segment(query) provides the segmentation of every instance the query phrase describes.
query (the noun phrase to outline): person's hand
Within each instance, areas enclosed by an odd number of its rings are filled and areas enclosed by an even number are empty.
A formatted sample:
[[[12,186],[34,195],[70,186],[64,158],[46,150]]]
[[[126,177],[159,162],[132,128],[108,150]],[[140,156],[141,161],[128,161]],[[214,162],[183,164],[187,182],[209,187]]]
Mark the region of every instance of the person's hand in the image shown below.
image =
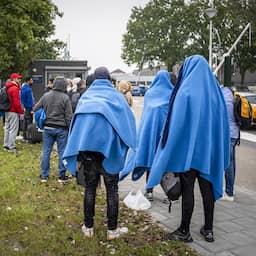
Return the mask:
[[[20,114],[19,117],[20,120],[24,120],[24,114]]]

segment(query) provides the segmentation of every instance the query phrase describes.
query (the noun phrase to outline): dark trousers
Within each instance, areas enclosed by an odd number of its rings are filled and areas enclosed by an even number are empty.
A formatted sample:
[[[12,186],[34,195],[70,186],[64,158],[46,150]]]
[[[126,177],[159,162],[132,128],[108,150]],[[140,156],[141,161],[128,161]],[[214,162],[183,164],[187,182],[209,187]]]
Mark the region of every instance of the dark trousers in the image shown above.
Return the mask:
[[[214,198],[212,184],[208,181],[199,176],[199,172],[195,170],[191,170],[185,173],[180,173],[180,177],[182,189],[182,218],[180,228],[183,232],[184,231],[188,232],[190,224],[194,206],[194,189],[195,179],[198,179],[199,186],[203,201],[204,212],[205,220],[205,224],[204,226],[205,230],[212,230],[213,226],[214,204]]]
[[[32,123],[33,121],[33,115],[29,110],[25,110],[23,124],[23,137],[26,141],[27,137],[27,129],[28,125]]]
[[[85,177],[85,184],[84,207],[84,222],[86,227],[89,228],[93,227],[94,222],[95,210],[95,204],[96,190],[100,176],[101,175],[103,176],[107,194],[107,208],[108,230],[115,230],[117,227],[119,202],[118,189],[119,174],[110,174],[106,172],[102,166],[103,156],[99,153],[87,152],[83,152],[82,161]]]
[[[148,179],[150,172],[148,169],[146,172],[146,181],[147,183]],[[149,193],[153,193],[153,188],[149,188],[151,189],[147,189],[146,192]]]

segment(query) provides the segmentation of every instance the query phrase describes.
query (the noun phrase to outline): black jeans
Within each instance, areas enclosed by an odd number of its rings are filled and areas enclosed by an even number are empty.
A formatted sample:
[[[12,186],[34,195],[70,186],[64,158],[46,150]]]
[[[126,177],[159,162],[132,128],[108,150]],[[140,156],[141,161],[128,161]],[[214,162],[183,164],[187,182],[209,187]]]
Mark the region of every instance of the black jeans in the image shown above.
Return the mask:
[[[215,201],[213,191],[212,184],[208,181],[199,176],[199,172],[195,170],[191,169],[191,170],[185,173],[180,173],[180,177],[182,189],[182,218],[180,228],[183,232],[184,231],[188,232],[193,211],[194,205],[194,188],[195,180],[197,177],[203,202],[205,220],[205,224],[204,226],[205,230],[212,230],[213,226],[214,204]]]
[[[23,137],[26,141],[27,137],[27,129],[28,125],[32,123],[33,121],[33,115],[29,110],[25,110],[23,124]]]
[[[148,179],[150,172],[148,169],[146,172],[146,181],[147,183]],[[146,192],[149,193],[153,193],[153,188],[149,188],[151,189],[147,189]]]
[[[95,204],[96,190],[100,176],[101,175],[103,176],[107,194],[107,207],[108,229],[111,230],[115,230],[117,227],[119,202],[118,189],[119,174],[110,174],[106,172],[102,166],[102,162],[104,158],[102,154],[95,152],[91,152],[87,151],[79,154],[82,161],[85,177],[85,184],[84,207],[84,222],[86,227],[89,228],[93,227],[94,223],[95,209]]]

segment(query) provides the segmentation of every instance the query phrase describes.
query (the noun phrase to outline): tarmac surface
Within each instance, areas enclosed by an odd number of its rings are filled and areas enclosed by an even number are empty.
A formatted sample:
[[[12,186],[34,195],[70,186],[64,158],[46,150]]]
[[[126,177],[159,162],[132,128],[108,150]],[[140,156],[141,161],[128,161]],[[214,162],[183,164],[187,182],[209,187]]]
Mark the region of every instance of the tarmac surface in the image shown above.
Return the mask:
[[[256,134],[253,132],[241,132],[242,145],[244,146],[237,150],[237,160],[238,164],[237,169],[241,170],[237,178],[235,189],[235,202],[230,202],[218,200],[215,205],[214,225],[213,230],[215,238],[215,242],[211,243],[206,242],[199,232],[200,228],[204,223],[204,218],[202,200],[197,182],[195,188],[195,204],[190,229],[194,242],[187,245],[195,249],[201,256],[256,256],[256,191],[255,187],[256,177]],[[168,232],[172,232],[179,226],[181,218],[181,199],[173,203],[171,213],[168,212],[168,205],[163,203],[165,196],[160,186],[157,186],[154,190],[154,200],[151,207],[148,211],[152,216],[154,220],[164,226]],[[118,184],[119,188],[120,198],[122,199],[127,195],[129,191],[136,190],[141,190],[144,194],[145,182],[145,177],[135,182],[131,181],[130,176]],[[143,97],[134,97],[134,104],[133,109],[136,119],[138,125],[143,105]]]

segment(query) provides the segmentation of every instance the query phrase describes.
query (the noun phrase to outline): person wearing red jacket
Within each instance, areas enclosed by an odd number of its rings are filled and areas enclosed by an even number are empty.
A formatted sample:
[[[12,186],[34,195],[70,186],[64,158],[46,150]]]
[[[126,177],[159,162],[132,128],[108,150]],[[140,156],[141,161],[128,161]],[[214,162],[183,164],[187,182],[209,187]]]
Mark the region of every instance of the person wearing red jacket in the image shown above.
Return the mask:
[[[10,151],[8,152],[12,152],[17,153],[17,151],[15,143],[16,136],[18,132],[19,126],[19,119],[23,114],[23,110],[20,99],[20,84],[22,76],[17,73],[12,73],[10,77],[10,81],[5,84],[10,102],[10,107],[9,111],[5,113],[5,122],[4,143],[4,149]]]

